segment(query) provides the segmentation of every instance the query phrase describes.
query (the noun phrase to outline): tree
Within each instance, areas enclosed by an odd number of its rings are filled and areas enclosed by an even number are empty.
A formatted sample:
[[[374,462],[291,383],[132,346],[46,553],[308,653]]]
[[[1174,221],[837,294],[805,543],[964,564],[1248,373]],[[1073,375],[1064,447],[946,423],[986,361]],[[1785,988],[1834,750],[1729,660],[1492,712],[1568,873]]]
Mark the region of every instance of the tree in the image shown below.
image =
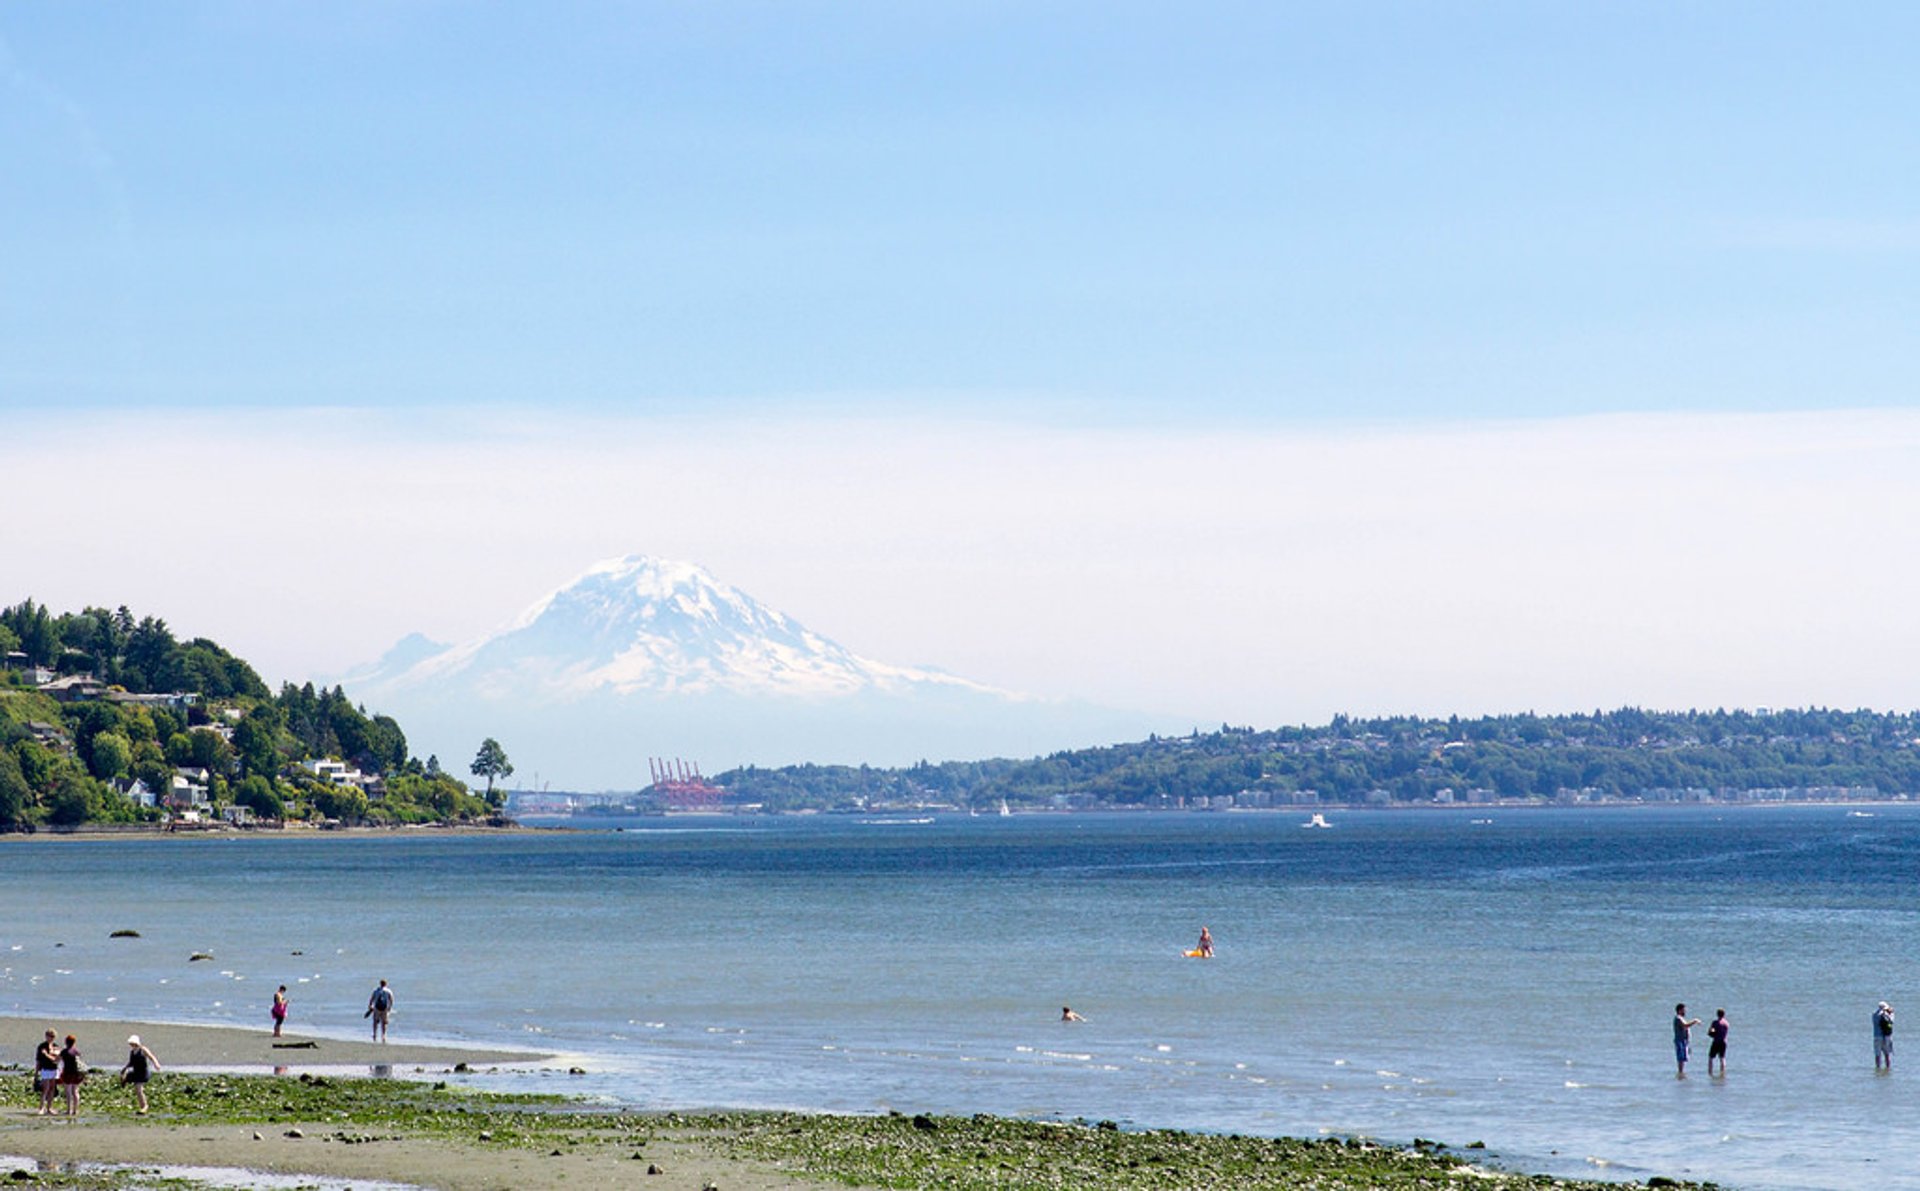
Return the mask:
[[[106,780],[124,776],[131,766],[133,758],[132,745],[126,736],[116,732],[100,732],[93,737],[90,743],[91,768],[95,777]]]
[[[489,804],[496,805],[493,791],[495,779],[511,776],[514,770],[502,746],[493,738],[489,737],[484,740],[470,768],[470,772],[477,777],[484,777],[487,783],[485,797]]]
[[[280,762],[277,739],[280,726],[279,714],[272,704],[260,704],[248,713],[234,729],[233,745],[247,774],[258,774],[270,777],[277,772]]]
[[[313,807],[326,817],[350,823],[359,821],[367,815],[369,803],[364,793],[351,787],[324,785],[313,789],[309,797]]]
[[[33,802],[33,792],[26,780],[16,759],[10,751],[0,749],[0,828],[16,828],[29,821]]]
[[[285,807],[272,782],[264,776],[253,774],[241,780],[234,793],[234,803],[251,809],[261,818],[278,820],[285,818]]]

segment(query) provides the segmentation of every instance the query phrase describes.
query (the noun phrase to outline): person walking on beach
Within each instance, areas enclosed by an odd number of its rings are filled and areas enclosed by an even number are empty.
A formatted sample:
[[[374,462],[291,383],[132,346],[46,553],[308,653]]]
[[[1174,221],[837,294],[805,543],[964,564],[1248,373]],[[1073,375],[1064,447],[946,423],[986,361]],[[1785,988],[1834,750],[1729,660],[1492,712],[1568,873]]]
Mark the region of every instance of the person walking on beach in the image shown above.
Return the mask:
[[[1713,1076],[1715,1058],[1719,1060],[1720,1067],[1719,1074],[1724,1078],[1726,1070],[1727,1039],[1730,1027],[1726,1017],[1726,1009],[1716,1009],[1716,1019],[1708,1027],[1707,1031],[1710,1042],[1708,1061],[1709,1077]]]
[[[1692,1027],[1701,1024],[1699,1019],[1690,1019],[1686,1017],[1686,1005],[1680,1002],[1676,1007],[1672,1025],[1674,1049],[1677,1066],[1677,1078],[1682,1079],[1686,1078],[1685,1068],[1690,1056],[1690,1031]]]
[[[120,1073],[123,1084],[130,1085],[133,1089],[138,1115],[147,1115],[149,1108],[145,1087],[152,1074],[160,1070],[160,1064],[151,1050],[142,1043],[138,1034],[128,1036],[127,1040],[130,1050],[128,1058]]]
[[[372,1019],[372,1039],[385,1042],[388,1023],[393,1002],[393,995],[385,979],[381,979],[370,997],[365,1016]]]
[[[274,996],[270,1012],[273,1023],[272,1033],[275,1038],[282,1036],[282,1029],[288,1014],[290,1003],[285,985],[280,985]]]
[[[1894,1009],[1884,1000],[1879,1003],[1872,1017],[1873,1046],[1876,1071],[1883,1070],[1891,1072],[1893,1057]]]
[[[42,1042],[36,1050],[34,1067],[36,1088],[40,1095],[41,1104],[37,1115],[53,1115],[53,1105],[58,1092],[58,1078],[60,1063],[60,1044],[55,1030],[47,1029]]]
[[[79,1090],[87,1075],[87,1069],[82,1059],[75,1034],[67,1034],[58,1055],[59,1067],[58,1082],[64,1093],[67,1117],[77,1117],[79,1102]]]

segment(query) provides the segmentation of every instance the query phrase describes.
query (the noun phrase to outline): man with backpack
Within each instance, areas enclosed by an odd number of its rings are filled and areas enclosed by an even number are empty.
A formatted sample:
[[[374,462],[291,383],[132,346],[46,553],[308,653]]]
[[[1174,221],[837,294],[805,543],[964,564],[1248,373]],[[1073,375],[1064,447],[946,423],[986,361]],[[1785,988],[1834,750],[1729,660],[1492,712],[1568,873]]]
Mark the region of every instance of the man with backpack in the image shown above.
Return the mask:
[[[381,979],[370,997],[365,1016],[372,1020],[372,1040],[385,1041],[388,1023],[393,1002],[393,995],[385,979]]]

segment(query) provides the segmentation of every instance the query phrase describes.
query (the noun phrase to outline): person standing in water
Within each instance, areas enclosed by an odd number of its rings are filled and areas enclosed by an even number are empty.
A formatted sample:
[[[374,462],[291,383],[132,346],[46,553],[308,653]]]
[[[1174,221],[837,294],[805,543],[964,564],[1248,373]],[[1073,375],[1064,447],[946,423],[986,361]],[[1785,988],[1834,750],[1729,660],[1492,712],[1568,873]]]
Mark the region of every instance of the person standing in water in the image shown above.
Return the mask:
[[[270,1012],[273,1023],[273,1036],[279,1038],[282,1034],[282,1028],[288,1014],[290,1003],[285,985],[280,985],[274,996]]]
[[[1207,926],[1202,926],[1196,949],[1201,957],[1210,958],[1214,956],[1214,946],[1212,937]]]
[[[160,1065],[151,1050],[142,1043],[138,1034],[128,1036],[127,1040],[130,1050],[127,1061],[121,1070],[122,1082],[133,1087],[138,1115],[147,1115],[149,1108],[145,1087],[152,1074],[160,1069]]]
[[[1882,1070],[1891,1071],[1893,1051],[1894,1010],[1887,1001],[1881,1001],[1872,1017],[1873,1046],[1876,1071]]]
[[[1677,1067],[1677,1078],[1682,1079],[1686,1078],[1685,1067],[1690,1057],[1690,1031],[1692,1027],[1701,1024],[1699,1019],[1690,1019],[1686,1017],[1686,1007],[1684,1003],[1676,1004],[1675,1013],[1672,1024],[1674,1048]]]
[[[1722,1078],[1726,1073],[1727,1040],[1730,1027],[1724,1009],[1716,1009],[1716,1019],[1708,1027],[1707,1031],[1710,1042],[1708,1061],[1708,1069],[1710,1078],[1714,1073],[1714,1060],[1718,1058],[1720,1066],[1719,1073]]]
[[[393,1002],[393,995],[385,979],[381,979],[370,997],[365,1015],[372,1020],[372,1039],[385,1042],[388,1023]]]

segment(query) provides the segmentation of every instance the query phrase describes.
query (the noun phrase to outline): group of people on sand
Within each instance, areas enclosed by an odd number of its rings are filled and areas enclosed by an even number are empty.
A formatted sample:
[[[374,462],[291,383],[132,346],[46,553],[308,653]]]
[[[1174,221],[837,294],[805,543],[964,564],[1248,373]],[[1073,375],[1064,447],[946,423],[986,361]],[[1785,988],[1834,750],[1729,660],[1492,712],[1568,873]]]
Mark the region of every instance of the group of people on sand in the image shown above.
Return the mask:
[[[1876,1071],[1891,1072],[1893,1056],[1894,1009],[1884,1000],[1879,1002],[1871,1017],[1872,1046]],[[1691,1029],[1701,1024],[1700,1018],[1688,1018],[1686,1004],[1678,1003],[1671,1023],[1678,1079],[1686,1079],[1686,1066],[1690,1059]],[[1709,1077],[1715,1075],[1714,1062],[1719,1061],[1718,1075],[1725,1078],[1727,1045],[1730,1026],[1725,1009],[1717,1009],[1714,1021],[1707,1026],[1709,1045],[1707,1065]]]
[[[75,1035],[67,1033],[62,1044],[56,1031],[49,1028],[36,1051],[34,1066],[34,1083],[40,1099],[39,1116],[58,1115],[56,1101],[64,1101],[64,1116],[78,1116],[80,1087],[91,1073],[83,1058]],[[161,1066],[152,1050],[143,1044],[138,1034],[128,1036],[129,1055],[119,1074],[121,1083],[132,1089],[137,1113],[144,1116],[149,1110],[145,1086]]]
[[[34,1087],[40,1101],[37,1115],[78,1116],[80,1089],[90,1074],[74,1034],[65,1035],[63,1044],[57,1031],[49,1028],[36,1050],[34,1064]],[[156,1055],[135,1033],[127,1037],[128,1057],[119,1072],[120,1082],[131,1089],[137,1114],[144,1115],[150,1110],[145,1086],[161,1067]],[[381,979],[369,998],[365,1016],[371,1020],[372,1039],[385,1042],[394,997],[386,979]],[[273,1037],[280,1038],[291,1007],[287,986],[281,985],[274,995],[270,1011]],[[64,1114],[57,1107],[64,1104]]]

